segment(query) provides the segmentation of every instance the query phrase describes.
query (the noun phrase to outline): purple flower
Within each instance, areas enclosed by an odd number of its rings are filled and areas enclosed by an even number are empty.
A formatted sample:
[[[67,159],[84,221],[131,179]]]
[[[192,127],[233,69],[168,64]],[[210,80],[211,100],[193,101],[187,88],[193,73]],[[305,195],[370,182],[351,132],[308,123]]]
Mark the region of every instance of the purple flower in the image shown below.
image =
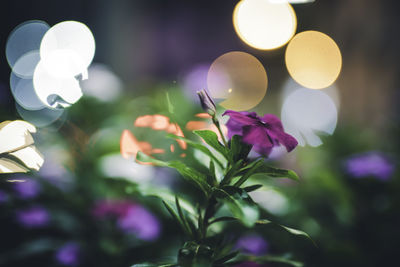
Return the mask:
[[[210,96],[208,94],[206,90],[202,90],[197,92],[198,96],[199,96],[201,105],[204,111],[208,113],[210,116],[214,117],[216,113],[216,106],[214,102]]]
[[[8,200],[8,196],[4,191],[0,190],[0,204],[6,202]]]
[[[13,186],[14,189],[19,197],[23,199],[29,199],[33,198],[37,196],[41,190],[41,186],[40,185],[36,180],[31,179],[27,178],[29,179],[25,179],[25,181],[16,183]]]
[[[22,225],[27,228],[35,228],[45,226],[49,223],[50,216],[46,209],[45,208],[39,206],[35,206],[24,210],[17,211],[17,221]]]
[[[79,247],[76,243],[72,242],[68,243],[67,243],[58,249],[55,256],[57,261],[61,264],[65,265],[66,266],[77,266],[79,263],[79,256],[80,252]]]
[[[236,248],[244,253],[245,253],[258,256],[262,255],[266,253],[268,249],[268,244],[261,236],[255,235],[247,235],[242,237],[238,240],[236,244]]]
[[[381,180],[386,180],[390,179],[395,170],[395,167],[392,161],[387,157],[381,153],[373,151],[365,153],[356,155],[349,158],[345,163],[345,167],[348,173],[354,177],[359,178],[373,176]]]
[[[95,205],[92,211],[93,215],[98,218],[104,218],[108,216],[122,217],[125,216],[130,208],[135,206],[136,204],[133,203],[129,201],[123,200],[99,200]]]
[[[143,207],[139,205],[135,205],[129,209],[125,216],[121,216],[118,220],[118,224],[119,228],[126,232],[135,234],[138,238],[147,241],[151,241],[157,239],[160,234],[160,224],[156,217]]]
[[[255,151],[261,154],[268,156],[271,152],[273,147],[278,146],[281,144],[286,147],[287,152],[292,151],[298,144],[297,140],[289,134],[285,133],[281,122],[278,117],[272,114],[266,114],[262,117],[257,116],[256,112],[239,112],[228,110],[222,115],[228,115],[230,118],[226,125],[228,129],[228,137],[230,138],[234,135],[239,135],[243,136],[243,142],[252,145]]]

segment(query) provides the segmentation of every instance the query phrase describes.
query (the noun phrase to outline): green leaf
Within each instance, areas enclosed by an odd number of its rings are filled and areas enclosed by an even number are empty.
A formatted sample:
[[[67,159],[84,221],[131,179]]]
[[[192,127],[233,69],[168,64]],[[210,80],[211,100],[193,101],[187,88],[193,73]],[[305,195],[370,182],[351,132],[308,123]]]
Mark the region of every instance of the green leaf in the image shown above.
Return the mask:
[[[169,138],[182,140],[192,147],[202,152],[208,156],[213,160],[222,168],[223,168],[223,165],[219,159],[205,146],[201,144],[195,142],[186,138],[178,136],[171,134],[167,134],[168,139]]]
[[[166,97],[168,110],[170,114],[173,114],[174,112],[174,106],[173,106],[169,96],[169,94],[170,93],[166,92]]]
[[[225,175],[221,182],[221,185],[228,184],[230,184],[229,183],[233,177],[235,177],[238,173],[238,171],[241,167],[243,163],[243,160],[241,159],[234,163],[234,164],[228,171]]]
[[[231,162],[235,162],[241,159],[245,160],[247,157],[252,147],[252,146],[243,142],[242,141],[242,136],[236,135],[235,135],[231,138],[230,145],[230,158]]]
[[[237,220],[237,218],[228,216],[222,216],[224,217],[219,217],[209,222],[208,225],[210,225],[214,223],[225,221],[232,221]]]
[[[294,235],[298,236],[302,236],[305,237],[313,242],[314,246],[315,244],[314,242],[308,234],[300,230],[299,230],[285,226],[278,224],[266,219],[261,219],[263,220],[259,220],[255,223],[258,225],[271,225],[269,224],[275,225]]]
[[[197,131],[193,131],[193,132],[204,140],[204,142],[205,142],[212,147],[217,151],[223,155],[228,161],[229,159],[229,152],[227,148],[220,143],[218,139],[217,134],[210,130],[195,130]]]
[[[177,214],[174,210],[168,203],[163,200],[162,202],[170,214],[173,218],[181,227],[185,234],[190,236],[190,232],[188,232],[188,227],[187,229],[184,223]]]
[[[211,192],[211,188],[208,184],[206,175],[199,172],[192,168],[188,167],[183,163],[179,161],[174,161],[166,162],[162,161],[152,158],[141,152],[138,152],[136,159],[141,162],[147,162],[152,163],[157,166],[173,168],[177,170],[184,178],[195,185],[200,189],[207,195]]]
[[[194,234],[192,233],[187,220],[183,213],[182,208],[181,208],[179,200],[177,196],[175,196],[175,201],[178,212],[178,214],[182,222],[183,227],[187,230],[184,230],[190,235],[193,237],[194,237]]]
[[[254,185],[248,186],[243,188],[243,190],[244,190],[249,193],[250,192],[254,191],[264,186],[261,184],[256,184]]]
[[[239,251],[234,251],[220,258],[215,261],[214,260],[214,264],[221,264],[234,258],[239,254]]]
[[[236,189],[240,190],[240,194],[236,192],[231,192],[229,193],[223,189],[215,188],[214,187],[213,192],[217,198],[221,199],[227,206],[230,211],[234,217],[240,220],[244,225],[248,227],[252,227],[256,222],[258,220],[259,214],[258,206],[254,203],[245,191],[239,188]]]
[[[255,162],[257,163],[253,164],[252,163],[252,167],[246,171],[243,175],[243,176],[233,185],[238,187],[240,186],[250,178],[253,174],[257,172],[258,168],[262,166],[264,163],[264,159],[261,159]]]
[[[214,161],[210,161],[209,172],[210,170],[210,175],[211,179],[207,182],[212,186],[217,186],[218,184],[218,182],[216,176],[215,166],[213,162]]]
[[[172,264],[162,264],[146,263],[142,263],[138,264],[135,264],[130,267],[171,267],[178,266],[178,265],[174,263]]]
[[[299,178],[299,177],[294,171],[290,170],[276,168],[263,164],[265,165],[259,167],[254,174],[262,174],[266,175],[270,177],[277,178],[287,178],[297,181],[301,180]]]

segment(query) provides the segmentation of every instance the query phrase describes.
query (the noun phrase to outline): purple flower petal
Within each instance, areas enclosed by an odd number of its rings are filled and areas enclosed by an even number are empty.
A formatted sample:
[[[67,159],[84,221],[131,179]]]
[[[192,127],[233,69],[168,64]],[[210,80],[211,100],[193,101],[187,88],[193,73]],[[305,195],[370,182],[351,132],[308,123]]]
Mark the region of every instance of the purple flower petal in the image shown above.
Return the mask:
[[[238,112],[230,110],[228,110],[223,113],[223,116],[226,115],[230,116],[230,119],[234,120],[238,123],[242,124],[243,126],[248,125],[252,125],[257,124],[258,120],[259,121],[255,112],[250,113],[248,112]]]
[[[281,122],[278,117],[272,114],[265,114],[262,118],[258,117],[256,113],[252,112],[239,112],[228,110],[222,115],[228,115],[230,118],[226,125],[228,129],[228,137],[230,138],[235,134],[243,136],[243,142],[253,145],[253,149],[259,153],[268,156],[271,152],[273,147],[279,146],[281,144],[286,147],[288,152],[292,151],[298,144],[297,140],[289,134],[285,133]]]
[[[23,199],[30,199],[35,197],[40,193],[41,189],[41,187],[39,183],[35,180],[28,178],[23,181],[24,182],[14,183],[13,187],[19,197]]]
[[[365,153],[356,155],[351,157],[346,161],[345,166],[348,173],[354,177],[359,178],[365,177],[372,176],[384,181],[390,179],[395,171],[395,167],[392,161],[386,156],[382,153],[373,151]]]
[[[61,264],[67,266],[77,266],[79,263],[79,255],[80,251],[79,250],[79,246],[75,243],[71,242],[66,244],[60,248],[57,251],[55,256],[57,261]]]
[[[262,255],[266,253],[268,249],[268,244],[261,236],[257,235],[247,235],[242,237],[237,241],[237,242],[235,247],[244,253],[245,253],[258,256]]]
[[[126,215],[118,219],[118,225],[122,230],[126,232],[135,234],[139,238],[146,241],[150,241],[154,240],[158,238],[160,234],[160,224],[157,218],[143,207],[138,205],[130,208]]]
[[[27,228],[33,228],[42,227],[48,225],[50,218],[49,214],[45,208],[39,206],[35,206],[24,210],[17,211],[17,219],[20,224]]]

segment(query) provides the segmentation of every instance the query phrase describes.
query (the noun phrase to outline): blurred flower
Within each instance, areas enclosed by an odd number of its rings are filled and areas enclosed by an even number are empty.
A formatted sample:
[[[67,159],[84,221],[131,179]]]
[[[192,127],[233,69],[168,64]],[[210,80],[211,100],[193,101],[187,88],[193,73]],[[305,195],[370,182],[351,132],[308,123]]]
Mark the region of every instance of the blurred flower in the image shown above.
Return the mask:
[[[4,191],[0,190],[0,204],[6,202],[8,200],[8,196]]]
[[[345,163],[345,167],[347,172],[354,177],[358,178],[370,176],[373,176],[381,180],[386,180],[390,179],[395,169],[393,162],[386,156],[379,152],[372,151],[365,153],[356,155],[351,157],[347,159]]]
[[[160,234],[160,224],[157,218],[141,205],[131,202],[127,200],[99,200],[95,205],[92,211],[94,216],[101,219],[110,216],[116,218],[118,227],[125,232],[133,234],[142,240],[149,241],[157,239]]]
[[[69,242],[71,243],[67,243],[58,249],[55,256],[57,261],[61,264],[67,266],[77,266],[79,263],[79,258],[80,250],[78,244],[77,244],[73,242]]]
[[[151,241],[157,239],[160,234],[160,224],[157,218],[147,210],[143,207],[139,205],[134,206],[130,207],[125,216],[120,217],[118,221],[118,225],[123,231],[135,234],[138,238],[147,241]]]
[[[216,113],[216,106],[214,102],[210,96],[208,95],[207,91],[203,89],[203,90],[197,92],[198,95],[200,99],[200,103],[204,111],[208,113],[210,116],[214,117]]]
[[[254,112],[239,112],[228,110],[222,115],[228,115],[230,118],[226,125],[228,128],[228,137],[230,138],[234,135],[239,135],[243,136],[243,142],[253,145],[254,150],[259,153],[268,156],[271,152],[273,147],[278,146],[281,144],[285,146],[288,152],[292,151],[298,144],[295,138],[290,135],[285,133],[281,122],[274,114],[266,114],[261,118]]]
[[[45,208],[39,206],[35,206],[30,208],[18,211],[17,212],[17,221],[23,226],[27,228],[35,228],[45,226],[49,223],[50,218],[49,214]]]
[[[0,173],[8,173],[27,172],[31,169],[35,170],[39,170],[44,161],[43,157],[33,144],[35,143],[31,134],[36,132],[36,127],[27,122],[19,120],[14,121],[5,121],[0,124]],[[13,160],[12,157],[16,157],[20,162]]]
[[[121,216],[125,216],[130,208],[136,204],[126,200],[108,200],[102,199],[104,200],[99,200],[95,205],[92,211],[93,215],[98,218],[103,218],[110,215],[113,216],[119,217]]]
[[[13,187],[19,197],[23,199],[30,199],[35,197],[39,194],[41,190],[41,186],[40,185],[36,180],[31,179],[27,178],[29,179],[24,179],[24,181],[22,182],[15,183],[14,182]]]
[[[236,249],[238,249],[244,253],[258,256],[262,255],[266,253],[268,249],[268,244],[261,236],[255,235],[245,235],[247,236],[243,236],[237,241],[236,245]]]

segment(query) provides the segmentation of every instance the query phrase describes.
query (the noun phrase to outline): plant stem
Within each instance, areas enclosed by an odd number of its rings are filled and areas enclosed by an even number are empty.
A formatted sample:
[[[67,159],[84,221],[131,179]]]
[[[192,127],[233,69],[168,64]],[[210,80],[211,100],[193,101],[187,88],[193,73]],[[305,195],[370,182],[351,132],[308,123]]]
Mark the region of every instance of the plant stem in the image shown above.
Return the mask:
[[[222,141],[223,141],[224,146],[228,148],[228,145],[224,135],[220,127],[220,124],[217,118],[213,117],[212,119],[214,124],[217,128],[219,133],[220,133]]]

